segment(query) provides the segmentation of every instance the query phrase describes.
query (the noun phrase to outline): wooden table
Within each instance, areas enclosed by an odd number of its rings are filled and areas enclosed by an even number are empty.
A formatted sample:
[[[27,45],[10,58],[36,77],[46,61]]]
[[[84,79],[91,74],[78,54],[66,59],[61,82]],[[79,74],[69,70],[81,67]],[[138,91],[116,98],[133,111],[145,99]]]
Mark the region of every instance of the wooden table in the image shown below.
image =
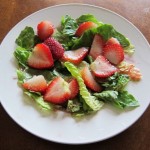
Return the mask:
[[[143,116],[133,125],[128,129],[122,133],[110,139],[104,141],[91,144],[74,146],[70,145],[64,145],[51,142],[41,139],[31,134],[24,130],[15,123],[7,114],[4,109],[0,105],[0,150],[27,150],[34,149],[39,150],[52,149],[56,150],[57,149],[62,149],[64,150],[69,149],[73,150],[80,149],[86,149],[91,150],[95,149],[104,150],[148,150],[150,147],[150,109],[147,109]],[[7,33],[14,25],[20,21],[25,17],[34,12],[45,7],[52,6],[57,4],[68,3],[85,3],[94,5],[104,7],[113,11],[123,16],[133,23],[144,35],[150,43],[150,0],[132,0],[128,1],[124,0],[65,0],[61,1],[57,0],[23,0],[25,1],[19,0],[0,0],[0,43]]]

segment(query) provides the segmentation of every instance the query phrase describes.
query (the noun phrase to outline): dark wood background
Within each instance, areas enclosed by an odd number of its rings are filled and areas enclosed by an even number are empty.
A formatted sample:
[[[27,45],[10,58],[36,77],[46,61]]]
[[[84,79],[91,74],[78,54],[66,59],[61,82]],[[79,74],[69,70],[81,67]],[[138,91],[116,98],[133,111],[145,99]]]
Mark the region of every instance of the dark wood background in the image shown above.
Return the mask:
[[[37,137],[31,134],[24,130],[13,121],[7,114],[0,104],[0,150],[56,150],[60,149],[65,150],[69,149],[74,150],[78,149],[85,150],[83,149],[91,150],[95,149],[96,150],[150,150],[150,109],[148,108],[141,118],[138,121],[125,131],[116,136],[104,141],[91,144],[83,145],[68,145],[55,143],[44,140]],[[36,11],[46,7],[64,3],[83,3],[90,4],[103,7],[111,10],[123,16],[133,23],[144,35],[150,44],[150,0],[62,0],[64,1],[58,0],[0,0],[0,43],[5,36],[14,25],[30,14]]]

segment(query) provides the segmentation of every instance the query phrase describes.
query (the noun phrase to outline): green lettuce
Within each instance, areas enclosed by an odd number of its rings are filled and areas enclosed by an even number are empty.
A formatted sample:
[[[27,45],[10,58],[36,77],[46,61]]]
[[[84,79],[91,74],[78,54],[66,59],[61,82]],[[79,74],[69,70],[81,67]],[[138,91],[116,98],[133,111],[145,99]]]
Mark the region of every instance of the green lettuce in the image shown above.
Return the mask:
[[[100,26],[97,28],[97,33],[101,35],[106,42],[109,38],[113,37],[117,39],[123,47],[128,47],[130,44],[129,40],[123,35],[117,31],[116,31],[112,25],[106,24],[104,24]]]
[[[34,100],[36,103],[41,109],[46,111],[53,110],[53,105],[50,103],[44,101],[43,96],[39,93],[29,91],[25,91],[24,93]]]
[[[67,111],[72,112],[70,113],[79,112],[80,111],[82,106],[81,107],[81,103],[80,103],[76,100],[68,100],[67,107]]]
[[[129,76],[124,74],[116,73],[114,75],[108,78],[107,79],[107,80],[100,84],[106,89],[104,90],[112,90],[119,91],[123,90],[130,80]]]
[[[16,43],[17,45],[26,49],[31,49],[34,45],[35,41],[33,40],[35,40],[35,36],[34,31],[32,27],[27,27],[29,26],[25,27],[25,29],[21,31],[21,32],[17,39],[16,38]]]
[[[110,90],[106,90],[108,91],[103,91],[100,93],[94,93],[94,95],[102,101],[111,103],[118,108],[124,109],[126,107],[135,107],[139,106],[139,103],[138,102],[132,94],[128,93],[128,91],[119,91],[121,92]]]
[[[102,25],[103,23],[97,20],[93,15],[89,14],[85,14],[83,15],[82,15],[78,18],[76,19],[78,24],[80,24],[84,22],[90,21],[96,23],[98,25]]]
[[[61,24],[56,33],[53,35],[55,39],[59,41],[65,49],[65,50],[69,50],[71,48],[73,41],[76,37],[74,36],[76,31],[78,27],[78,25],[76,21],[77,20],[75,20],[69,16],[67,15],[64,17],[62,17],[61,22]]]
[[[18,82],[22,84],[23,82],[24,84],[24,81],[31,78],[32,76],[26,72],[21,70],[17,70],[17,72]]]
[[[24,89],[24,93],[30,97],[30,98],[34,99],[34,100],[37,104],[38,106],[44,110],[52,110],[53,108],[52,104],[49,103],[44,101],[43,96],[42,97],[41,93],[31,91],[25,90]],[[32,76],[24,71],[18,70],[17,69],[18,82],[21,84],[23,84],[25,80],[30,79]]]
[[[29,56],[31,52],[31,51],[28,50],[22,47],[18,46],[14,52],[14,55],[20,67],[24,68],[29,67],[27,65],[27,61]]]
[[[84,32],[82,36],[81,37],[74,40],[73,42],[72,49],[76,49],[82,47],[90,47],[92,43],[95,33],[96,35],[97,29],[95,28],[91,28],[93,29],[90,29]]]
[[[84,82],[76,66],[69,62],[65,62],[64,64],[68,70],[69,70],[73,77],[77,79],[79,86],[79,91],[81,92],[79,92],[82,97],[82,98],[86,104],[92,111],[96,111],[101,110],[99,109],[103,106],[103,102],[100,101],[96,99],[96,97],[91,95],[87,89],[85,84],[84,83]]]

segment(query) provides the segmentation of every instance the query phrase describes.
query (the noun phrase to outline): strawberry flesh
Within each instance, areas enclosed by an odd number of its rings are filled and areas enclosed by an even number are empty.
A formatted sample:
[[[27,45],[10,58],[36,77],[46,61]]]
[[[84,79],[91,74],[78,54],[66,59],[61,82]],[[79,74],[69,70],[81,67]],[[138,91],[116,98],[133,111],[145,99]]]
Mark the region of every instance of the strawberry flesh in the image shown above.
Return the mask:
[[[44,92],[46,90],[47,86],[47,84],[45,78],[41,75],[37,75],[39,76],[34,76],[30,79],[24,82],[22,86],[26,89],[31,91],[38,92]]]
[[[79,87],[78,83],[76,79],[72,79],[69,83],[69,88],[71,92],[70,99],[71,99],[75,98],[79,91]]]
[[[118,71],[118,69],[116,67],[109,63],[109,62],[104,56],[100,55],[99,55],[93,63],[92,61],[92,65],[91,63],[90,67],[94,75],[97,77],[105,78],[110,76],[114,74],[114,73]]]
[[[122,45],[116,44],[107,44],[104,48],[103,54],[105,57],[106,58],[112,63],[112,64],[117,65],[123,61],[124,59],[124,51],[122,47],[120,46]]]
[[[31,54],[28,59],[28,64],[29,66],[34,68],[39,69],[51,68],[54,64],[51,52],[48,47],[49,46],[44,45],[46,44],[40,43],[42,44],[37,44],[34,48]]]
[[[67,61],[71,62],[75,64],[78,64],[84,59],[88,52],[88,49],[84,47],[82,47],[76,50],[65,51],[63,56],[62,59],[63,61]]]
[[[90,67],[85,67],[80,71],[82,72],[80,72],[86,86],[92,90],[96,92],[100,92],[102,89],[100,85],[98,84],[94,78],[94,77],[91,72],[89,68]]]
[[[112,37],[109,39],[108,40],[106,43],[106,45],[109,44],[119,44],[120,45],[119,41],[115,38],[113,37]]]
[[[55,104],[61,104],[65,102],[70,98],[71,94],[69,87],[69,85],[62,77],[58,77],[54,79],[50,82],[50,83],[44,95],[44,100]]]
[[[48,37],[50,38],[47,38],[44,42],[49,48],[51,51],[53,58],[56,60],[60,59],[63,55],[64,53],[64,49],[60,43],[53,38],[52,37]]]
[[[88,22],[84,22],[81,24],[79,26],[75,34],[75,35],[79,37],[87,30],[98,26],[93,22],[89,21]]]
[[[91,47],[89,55],[92,56],[93,59],[95,60],[97,57],[98,56],[102,54],[104,44],[103,43],[102,37],[100,35],[96,34],[94,37]]]
[[[40,39],[43,40],[47,39],[47,38],[53,34],[54,30],[54,28],[52,24],[50,23],[52,22],[47,21],[43,21],[39,23],[37,27],[37,33]]]

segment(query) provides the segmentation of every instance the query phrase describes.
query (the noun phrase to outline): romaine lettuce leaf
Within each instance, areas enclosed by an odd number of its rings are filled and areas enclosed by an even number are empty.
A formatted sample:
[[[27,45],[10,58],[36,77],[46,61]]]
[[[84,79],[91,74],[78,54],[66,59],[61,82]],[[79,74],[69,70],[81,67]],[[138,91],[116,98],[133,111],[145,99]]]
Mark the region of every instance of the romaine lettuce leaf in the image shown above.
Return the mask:
[[[128,47],[130,44],[129,40],[123,35],[117,31],[116,31],[112,25],[106,24],[104,24],[100,26],[97,28],[97,33],[98,33],[102,36],[105,41],[106,41],[110,38],[113,37],[117,39],[123,47]]]
[[[31,49],[34,45],[35,41],[34,43],[35,37],[34,31],[32,27],[27,27],[29,26],[25,27],[25,29],[21,31],[21,32],[17,39],[16,38],[16,43],[17,45],[26,49]]]
[[[129,107],[135,107],[139,106],[139,102],[136,100],[134,96],[127,91],[120,91],[118,97],[119,98],[115,101],[117,105],[119,102],[119,106],[120,104],[122,108]]]
[[[39,93],[29,91],[25,91],[24,93],[34,100],[36,103],[41,109],[46,111],[53,110],[53,105],[47,102],[45,102],[41,94]]]
[[[61,20],[61,24],[60,26],[53,36],[54,36],[54,38],[60,42],[65,49],[65,50],[69,50],[71,47],[73,43],[73,40],[77,37],[74,37],[76,31],[78,27],[76,20],[75,20],[69,16],[67,14],[64,18],[63,16]]]
[[[18,46],[14,52],[14,55],[20,67],[26,68],[27,66],[27,61],[29,56],[31,52],[28,50],[19,46]]]
[[[74,40],[73,41],[72,49],[76,49],[82,47],[90,47],[92,43],[95,33],[96,35],[97,29],[95,28],[91,28],[93,29],[90,29],[84,32],[82,36],[81,37]]]
[[[76,21],[77,20],[75,20],[69,16],[67,15],[64,17],[62,17],[61,22],[61,27],[59,31],[61,30],[61,32],[65,35],[69,35],[70,36],[74,35],[78,27],[78,25]]]
[[[91,95],[87,89],[85,84],[84,83],[84,82],[77,68],[73,64],[69,62],[65,62],[64,64],[68,70],[69,70],[73,77],[77,79],[79,86],[80,95],[81,95],[84,101],[92,111],[96,111],[101,110],[99,109],[103,106],[103,102],[100,101],[96,99],[96,97]]]
[[[121,92],[110,90],[106,90],[108,91],[103,91],[100,93],[94,93],[94,95],[98,98],[100,99],[98,100],[104,100],[102,101],[111,103],[118,108],[124,109],[126,107],[135,107],[139,106],[139,104],[137,100],[136,100],[132,94],[128,93],[128,91],[119,91]]]
[[[22,84],[22,82],[23,84],[26,79],[30,79],[32,76],[26,72],[21,70],[17,70],[17,72],[18,82]]]
[[[77,102],[79,101],[73,100],[69,100],[67,104],[67,111],[72,112],[70,113],[79,112],[81,107],[81,103]]]
[[[82,15],[78,18],[77,19],[77,23],[80,24],[84,22],[90,21],[96,23],[98,25],[102,25],[103,23],[97,20],[93,15],[89,14],[84,14],[86,15]]]
[[[130,45],[124,48],[124,52],[127,54],[131,55],[135,52],[135,48],[134,45],[130,44]]]
[[[129,76],[125,74],[115,73],[114,75],[108,78],[107,79],[107,80],[100,84],[106,89],[104,90],[111,90],[120,91],[124,89],[127,84],[130,80]]]

